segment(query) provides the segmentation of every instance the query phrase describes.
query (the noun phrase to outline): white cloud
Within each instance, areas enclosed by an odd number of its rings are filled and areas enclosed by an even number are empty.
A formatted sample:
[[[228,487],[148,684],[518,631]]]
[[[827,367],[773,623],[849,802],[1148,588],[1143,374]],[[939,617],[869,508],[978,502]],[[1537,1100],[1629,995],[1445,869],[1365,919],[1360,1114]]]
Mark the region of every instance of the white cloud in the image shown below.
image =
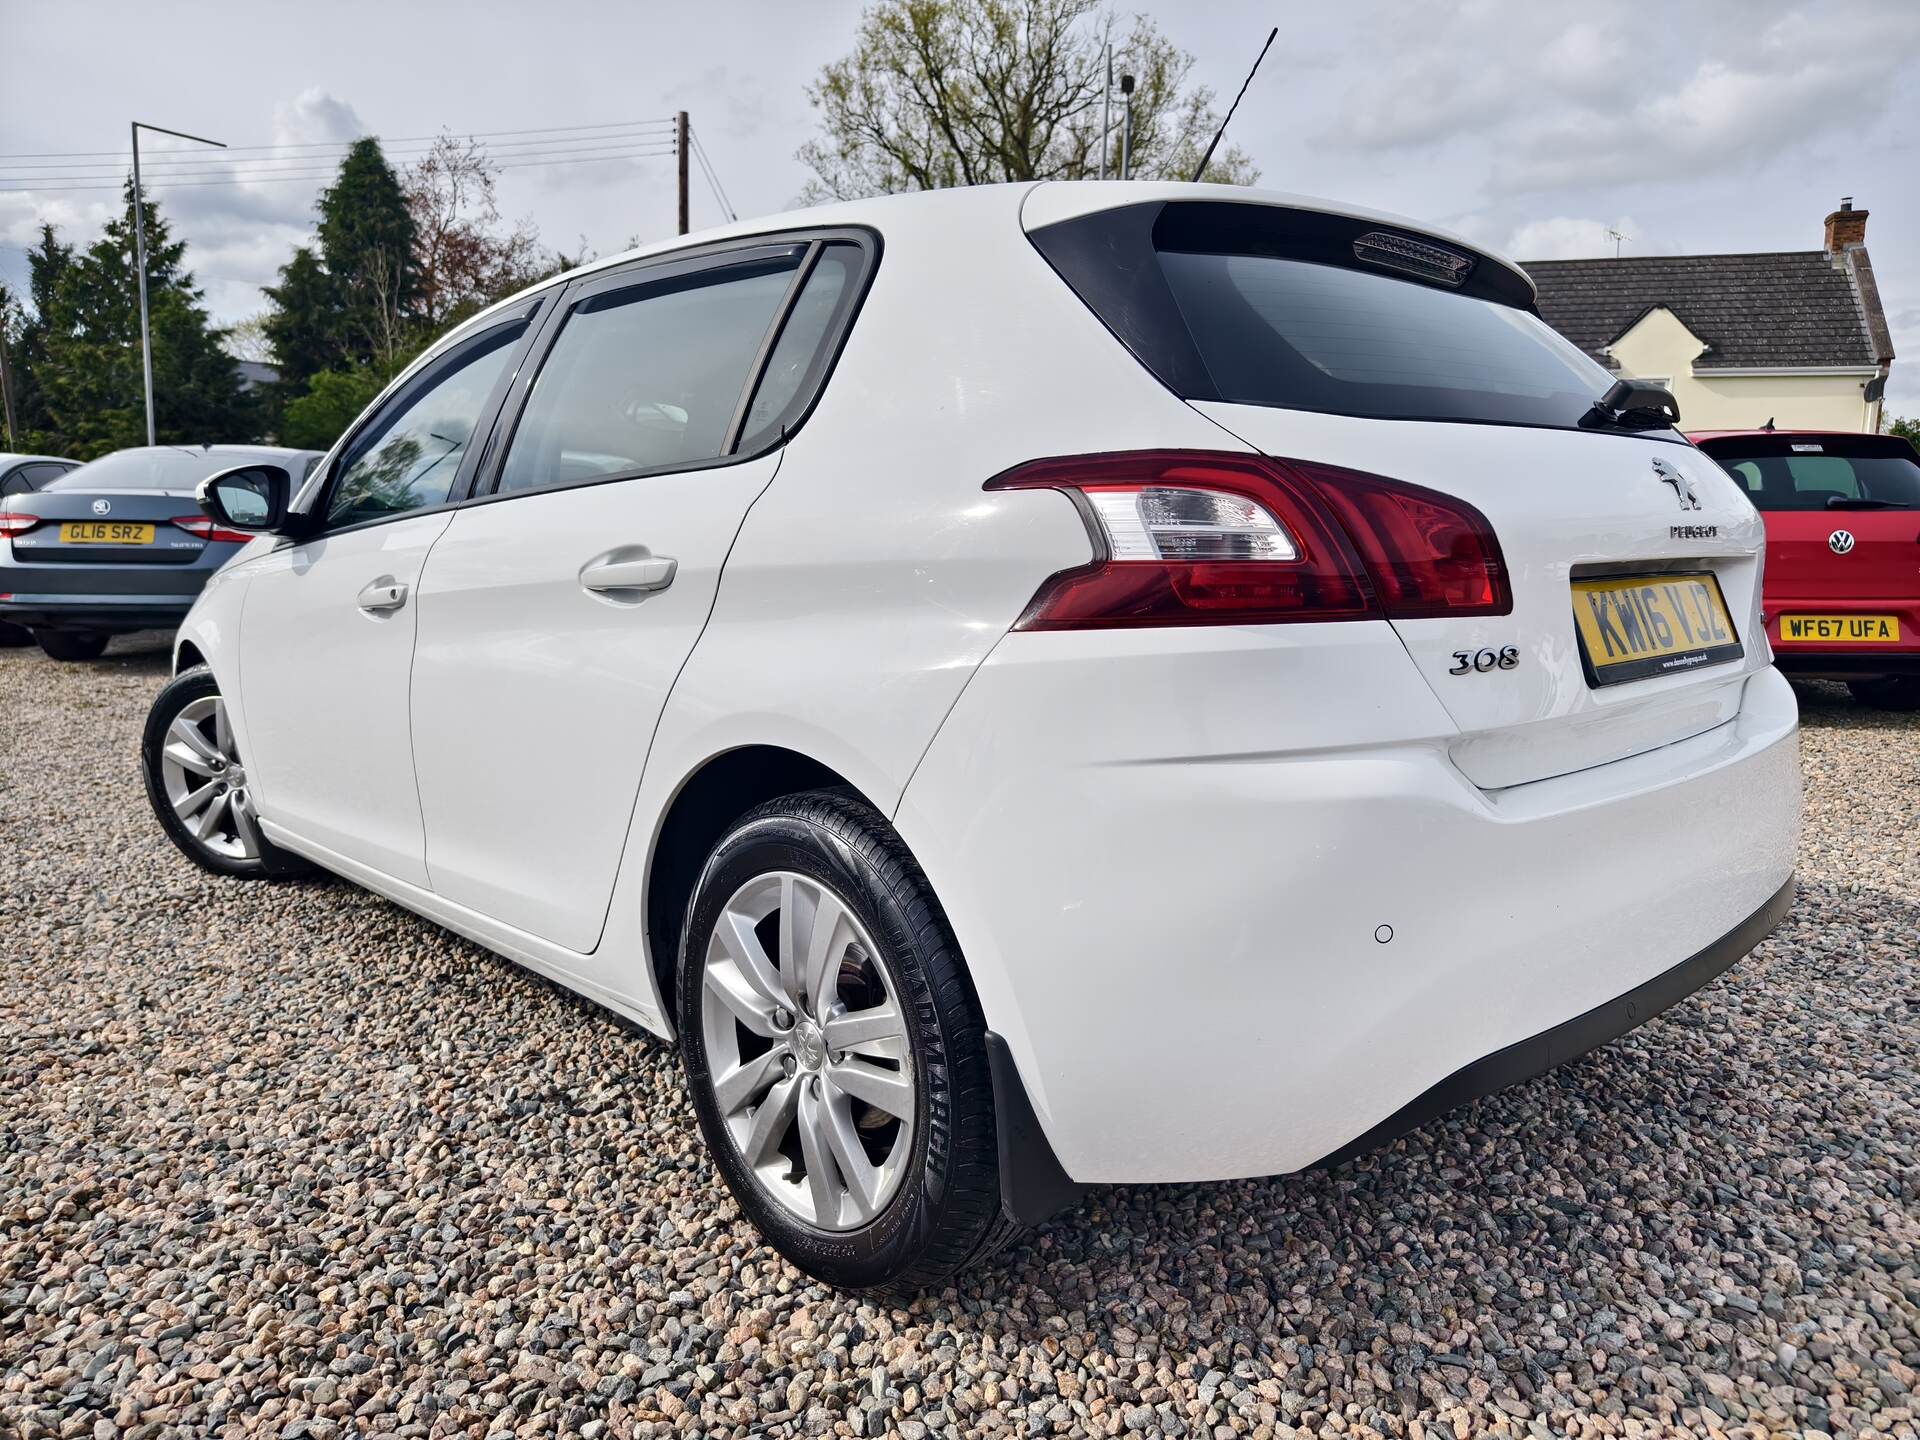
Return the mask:
[[[317,87],[306,90],[292,100],[276,103],[273,123],[274,145],[279,146],[347,143],[371,132],[350,104]]]
[[[1864,12],[1838,6],[1815,15],[1789,13],[1750,37],[1738,28],[1727,33],[1728,52],[1700,59],[1688,75],[1646,87],[1624,105],[1617,86],[1612,103],[1573,103],[1526,132],[1518,144],[1498,153],[1493,170],[1495,186],[1510,191],[1625,181],[1655,170],[1664,179],[1743,171],[1830,137],[1857,134],[1886,108],[1897,77],[1920,40],[1920,6]]]

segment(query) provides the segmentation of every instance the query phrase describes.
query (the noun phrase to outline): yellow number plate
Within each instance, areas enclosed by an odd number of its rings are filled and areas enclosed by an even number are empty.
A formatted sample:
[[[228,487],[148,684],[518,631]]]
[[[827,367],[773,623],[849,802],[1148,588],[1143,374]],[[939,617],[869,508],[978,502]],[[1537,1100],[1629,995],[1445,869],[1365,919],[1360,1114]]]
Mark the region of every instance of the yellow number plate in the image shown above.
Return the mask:
[[[1598,687],[1731,661],[1745,654],[1716,579],[1707,573],[1634,576],[1572,581],[1572,602],[1589,683]]]
[[[1901,638],[1899,617],[1889,615],[1784,615],[1780,617],[1780,636],[1783,641],[1826,641],[1850,643],[1898,643]]]
[[[155,528],[153,524],[117,522],[67,522],[60,526],[61,542],[71,544],[98,544],[143,545],[153,543]]]

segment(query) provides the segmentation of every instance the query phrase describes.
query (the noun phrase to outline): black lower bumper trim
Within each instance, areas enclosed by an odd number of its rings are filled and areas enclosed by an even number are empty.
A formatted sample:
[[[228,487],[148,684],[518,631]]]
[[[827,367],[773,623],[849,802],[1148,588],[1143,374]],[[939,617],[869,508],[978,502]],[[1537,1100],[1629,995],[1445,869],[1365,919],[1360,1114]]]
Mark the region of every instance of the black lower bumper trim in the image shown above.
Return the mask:
[[[1790,678],[1843,680],[1884,676],[1920,676],[1920,651],[1873,653],[1854,652],[1815,654],[1775,650],[1774,658],[1775,667]]]
[[[988,1031],[986,1041],[995,1104],[1002,1205],[1008,1216],[1023,1225],[1036,1225],[1075,1204],[1091,1187],[1072,1181],[1063,1170],[1040,1125],[1004,1038]]]
[[[31,629],[50,629],[108,634],[121,634],[154,629],[177,629],[193,603],[190,598],[177,607],[56,606],[0,605],[0,621]]]
[[[1735,929],[1688,959],[1639,986],[1557,1026],[1499,1050],[1456,1071],[1350,1143],[1307,1168],[1331,1167],[1380,1147],[1433,1118],[1466,1103],[1530,1079],[1577,1058],[1639,1026],[1725,972],[1763,940],[1783,920],[1794,898],[1795,882],[1791,879]]]

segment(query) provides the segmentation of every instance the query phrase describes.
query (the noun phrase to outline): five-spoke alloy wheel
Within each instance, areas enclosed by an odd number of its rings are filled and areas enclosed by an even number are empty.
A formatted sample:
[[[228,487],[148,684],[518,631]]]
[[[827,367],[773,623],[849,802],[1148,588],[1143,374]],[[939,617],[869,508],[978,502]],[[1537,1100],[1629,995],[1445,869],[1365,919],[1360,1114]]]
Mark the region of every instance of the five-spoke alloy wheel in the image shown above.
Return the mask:
[[[261,833],[249,781],[226,706],[210,669],[196,666],[181,673],[160,692],[150,709],[142,741],[141,765],[150,803],[170,838],[193,862],[215,873],[242,878],[299,873],[305,863],[273,846]]]
[[[842,1286],[905,1293],[936,1283],[1001,1244],[1014,1228],[1001,1218],[992,1090],[978,1005],[939,906],[908,851],[883,817],[849,793],[822,791],[778,799],[744,816],[716,847],[698,883],[683,935],[678,982],[680,1043],[702,1129],[729,1187],[757,1225],[796,1265]]]

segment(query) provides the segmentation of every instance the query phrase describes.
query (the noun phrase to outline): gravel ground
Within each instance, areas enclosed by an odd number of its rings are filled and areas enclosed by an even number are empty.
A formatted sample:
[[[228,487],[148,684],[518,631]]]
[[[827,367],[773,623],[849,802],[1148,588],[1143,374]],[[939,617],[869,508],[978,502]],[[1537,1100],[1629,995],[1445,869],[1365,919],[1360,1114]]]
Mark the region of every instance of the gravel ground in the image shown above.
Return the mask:
[[[174,855],[147,814],[133,762],[140,716],[165,674],[165,649],[136,637],[91,666],[0,650],[0,1222],[0,1436],[711,1434],[1428,1435],[1915,1434],[1920,1349],[1920,1170],[1917,1166],[1920,722],[1857,710],[1838,688],[1806,695],[1809,812],[1799,905],[1780,934],[1723,980],[1593,1058],[1457,1113],[1346,1169],[1259,1182],[1104,1190],[949,1291],[900,1310],[857,1303],[808,1282],[755,1238],[704,1157],[671,1051],[589,1005],[377,899],[337,883],[270,888],[211,880]]]

